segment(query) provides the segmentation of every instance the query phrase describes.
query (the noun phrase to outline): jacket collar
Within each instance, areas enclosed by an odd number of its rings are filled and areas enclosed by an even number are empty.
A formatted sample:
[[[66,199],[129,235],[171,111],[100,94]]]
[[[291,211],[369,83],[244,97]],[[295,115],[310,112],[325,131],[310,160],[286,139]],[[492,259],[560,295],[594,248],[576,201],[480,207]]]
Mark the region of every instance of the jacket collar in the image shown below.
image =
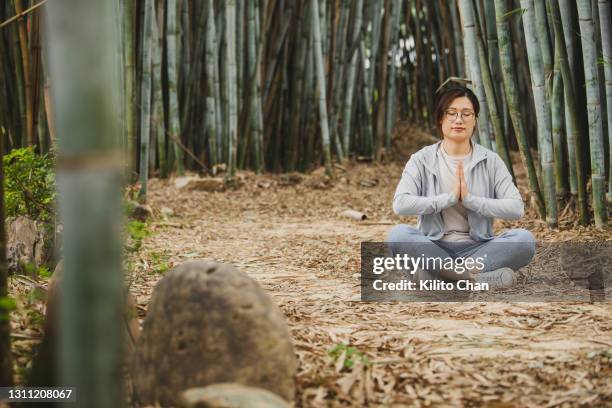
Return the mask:
[[[438,148],[442,142],[442,139],[436,143],[423,148],[423,153],[422,160],[424,167],[439,178],[438,165],[438,158],[436,153]],[[471,140],[470,140],[473,150],[472,160],[465,169],[465,173],[467,173],[479,162],[487,158],[488,150],[481,145]]]

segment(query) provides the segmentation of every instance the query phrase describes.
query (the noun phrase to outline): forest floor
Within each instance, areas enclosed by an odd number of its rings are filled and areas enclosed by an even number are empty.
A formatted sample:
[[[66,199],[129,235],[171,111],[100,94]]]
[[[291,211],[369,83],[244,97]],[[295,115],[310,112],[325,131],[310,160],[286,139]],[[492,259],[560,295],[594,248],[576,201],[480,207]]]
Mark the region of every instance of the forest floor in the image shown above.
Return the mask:
[[[155,208],[169,207],[175,215],[151,227],[156,232],[144,240],[140,255],[135,260],[132,289],[144,309],[159,276],[151,272],[161,260],[169,266],[193,259],[207,259],[230,263],[249,275],[271,294],[287,317],[299,362],[297,406],[430,405],[547,406],[612,405],[612,309],[609,303],[447,303],[403,302],[367,303],[359,301],[360,243],[364,241],[384,241],[392,223],[414,223],[417,219],[401,219],[393,214],[391,207],[393,194],[409,153],[436,140],[425,134],[405,129],[395,143],[400,156],[387,165],[355,163],[336,169],[337,180],[327,184],[320,169],[296,184],[286,183],[288,177],[240,173],[244,186],[233,191],[179,193],[171,181],[152,180],[148,201]],[[612,241],[612,231],[576,226],[573,214],[565,210],[558,230],[548,230],[529,208],[521,221],[495,221],[496,234],[508,228],[528,228],[539,241]],[[347,350],[342,344],[355,348],[350,362],[333,360],[330,349]],[[355,221],[339,215],[346,209],[358,210],[368,215],[367,221]],[[516,166],[520,189],[526,194],[525,177]]]
[[[149,224],[150,235],[143,238],[140,249],[130,254],[130,287],[143,318],[154,287],[169,267],[192,259],[206,259],[230,263],[256,280],[275,300],[287,318],[298,360],[296,406],[479,406],[502,407],[525,406],[612,406],[612,309],[609,303],[568,302],[560,303],[507,303],[359,302],[360,243],[364,241],[384,241],[392,224],[417,222],[415,218],[397,218],[391,210],[392,196],[409,154],[436,140],[419,131],[404,128],[396,139],[396,157],[384,164],[352,162],[336,169],[336,180],[327,182],[320,169],[300,180],[282,175],[239,173],[242,187],[222,192],[178,191],[172,180],[150,180],[148,201],[156,216]],[[578,227],[570,210],[563,211],[559,229],[549,230],[529,207],[521,221],[495,220],[495,234],[509,228],[528,228],[539,241],[612,241],[612,230]],[[364,212],[369,219],[357,221],[339,215],[348,208]],[[526,193],[525,177],[515,165],[520,191]],[[329,350],[346,351],[335,360]]]

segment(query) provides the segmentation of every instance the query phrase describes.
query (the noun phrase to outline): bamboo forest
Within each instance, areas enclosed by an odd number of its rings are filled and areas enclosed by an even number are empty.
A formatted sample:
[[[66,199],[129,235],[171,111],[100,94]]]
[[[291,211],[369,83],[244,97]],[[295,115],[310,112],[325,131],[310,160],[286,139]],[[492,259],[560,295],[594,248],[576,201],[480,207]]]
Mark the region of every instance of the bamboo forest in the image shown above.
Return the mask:
[[[0,9],[0,406],[165,407],[545,407],[612,406],[612,234],[608,219],[612,205],[612,21],[610,0],[1,0]]]

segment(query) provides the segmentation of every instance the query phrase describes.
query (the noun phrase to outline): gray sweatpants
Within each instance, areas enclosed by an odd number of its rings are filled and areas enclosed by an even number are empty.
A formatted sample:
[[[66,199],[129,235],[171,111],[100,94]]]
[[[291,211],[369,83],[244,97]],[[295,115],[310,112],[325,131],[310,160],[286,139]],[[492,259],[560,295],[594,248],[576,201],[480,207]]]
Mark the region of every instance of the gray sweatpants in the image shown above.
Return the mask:
[[[490,241],[478,242],[448,242],[431,240],[419,230],[410,225],[400,224],[391,228],[387,240],[388,244],[393,256],[406,254],[410,257],[462,258],[480,258],[484,266],[480,272],[490,271],[504,267],[508,267],[515,271],[528,264],[532,260],[535,253],[535,240],[532,233],[525,229],[512,229],[498,235]],[[465,279],[467,274],[439,268],[428,269],[444,279]]]

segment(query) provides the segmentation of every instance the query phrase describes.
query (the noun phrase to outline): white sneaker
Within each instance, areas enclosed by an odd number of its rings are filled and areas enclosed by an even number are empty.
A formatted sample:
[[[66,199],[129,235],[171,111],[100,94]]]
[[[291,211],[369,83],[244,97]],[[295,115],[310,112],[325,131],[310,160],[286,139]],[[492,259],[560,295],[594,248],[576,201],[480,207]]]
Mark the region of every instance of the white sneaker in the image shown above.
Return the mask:
[[[486,272],[482,272],[474,275],[474,281],[478,283],[487,283],[490,289],[501,288],[508,288],[514,286],[516,283],[516,279],[515,272],[511,268],[507,267],[503,267],[496,270]]]

